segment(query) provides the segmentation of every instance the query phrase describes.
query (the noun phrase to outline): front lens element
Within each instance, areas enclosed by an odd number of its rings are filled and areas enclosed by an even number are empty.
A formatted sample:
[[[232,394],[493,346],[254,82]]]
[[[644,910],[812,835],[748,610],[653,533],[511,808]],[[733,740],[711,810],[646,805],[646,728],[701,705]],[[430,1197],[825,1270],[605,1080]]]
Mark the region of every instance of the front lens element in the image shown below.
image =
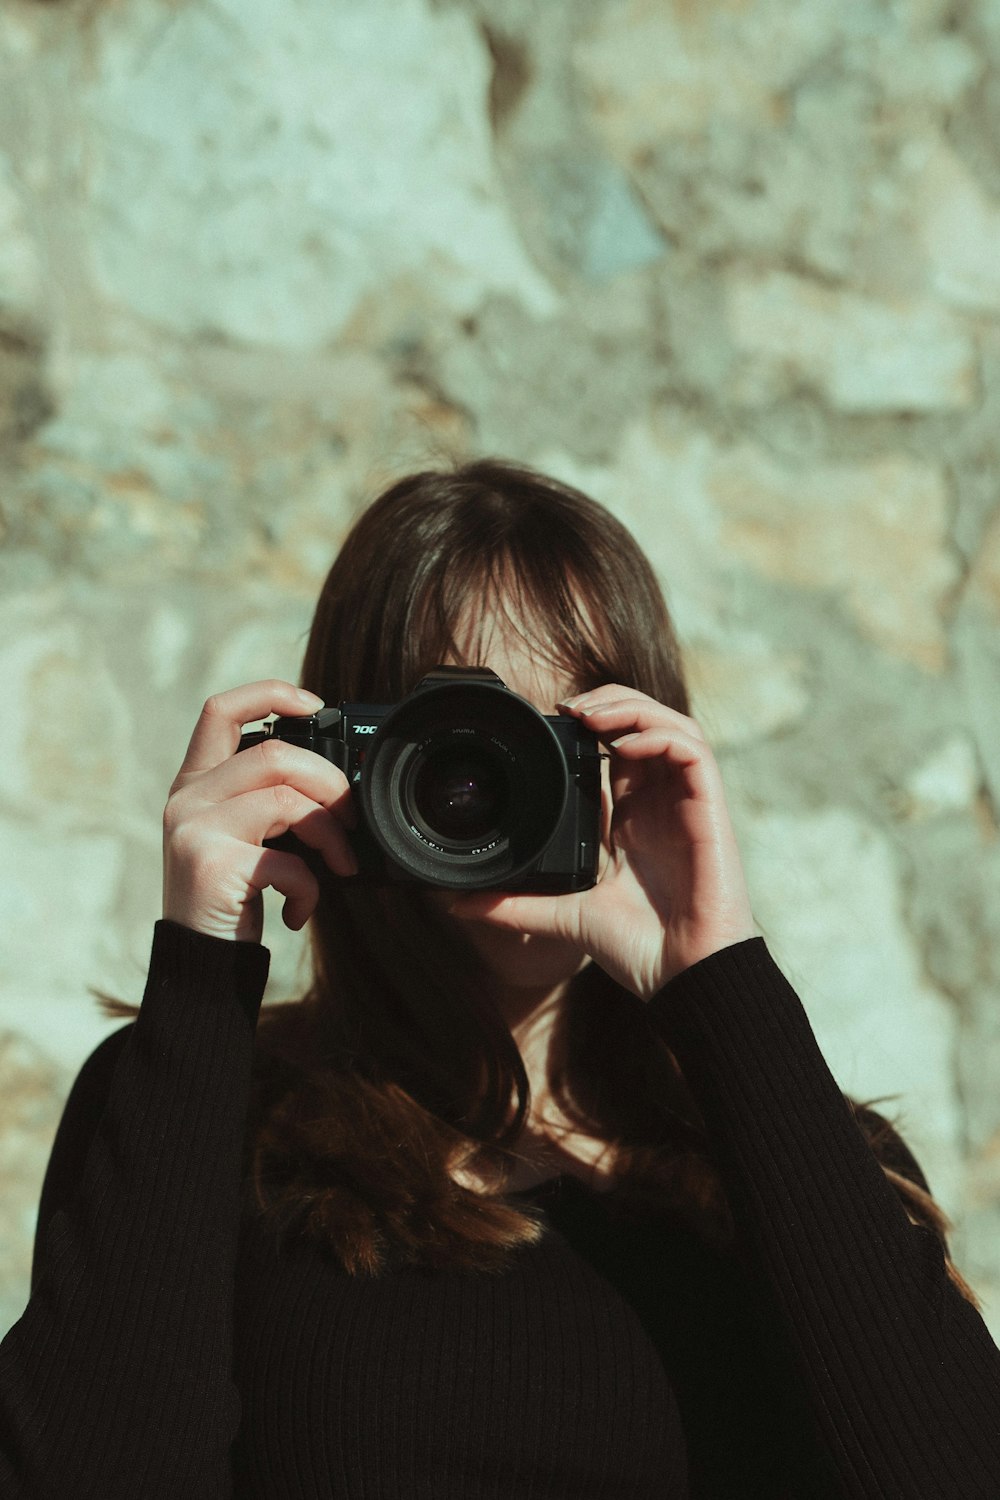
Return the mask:
[[[481,842],[496,836],[505,819],[509,800],[507,778],[497,760],[482,748],[473,745],[442,746],[424,759],[415,776],[412,793],[414,810],[431,833],[445,842]]]

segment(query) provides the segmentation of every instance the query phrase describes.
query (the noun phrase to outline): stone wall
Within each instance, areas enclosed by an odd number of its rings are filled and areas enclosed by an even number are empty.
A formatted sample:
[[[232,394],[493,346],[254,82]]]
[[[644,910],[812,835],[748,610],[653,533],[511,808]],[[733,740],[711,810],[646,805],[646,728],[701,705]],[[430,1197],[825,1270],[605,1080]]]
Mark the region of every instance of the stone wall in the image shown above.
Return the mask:
[[[956,1225],[952,1247],[1000,1333],[1000,507],[1000,8],[986,0],[356,0],[8,0],[0,14],[0,663],[6,736],[0,792],[0,1050],[3,1058],[0,1313],[5,1328],[24,1305],[38,1185],[72,1075],[107,1030],[87,986],[139,999],[159,905],[161,807],[207,694],[270,674],[295,679],[316,591],[352,515],[388,480],[415,466],[490,451],[527,461],[585,488],[630,524],[657,565],[686,643],[698,715],[720,754],[763,931],[801,994],[840,1086],[861,1097],[895,1095],[902,1126]],[[304,950],[268,900],[273,999],[296,992]]]

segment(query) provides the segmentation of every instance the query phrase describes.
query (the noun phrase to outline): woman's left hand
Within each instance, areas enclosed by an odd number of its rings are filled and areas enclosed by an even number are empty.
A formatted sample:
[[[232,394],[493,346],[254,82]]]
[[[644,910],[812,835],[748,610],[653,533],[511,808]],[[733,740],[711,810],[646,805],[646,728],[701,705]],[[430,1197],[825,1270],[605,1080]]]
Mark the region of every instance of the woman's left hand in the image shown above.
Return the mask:
[[[449,907],[453,916],[480,919],[498,928],[559,937],[576,945],[616,981],[646,1001],[674,975],[721,948],[758,935],[718,765],[697,723],[634,689],[610,683],[559,705],[561,711],[584,723],[610,751],[610,820],[605,809],[603,866],[597,884],[589,890],[554,896],[485,892],[460,894]]]

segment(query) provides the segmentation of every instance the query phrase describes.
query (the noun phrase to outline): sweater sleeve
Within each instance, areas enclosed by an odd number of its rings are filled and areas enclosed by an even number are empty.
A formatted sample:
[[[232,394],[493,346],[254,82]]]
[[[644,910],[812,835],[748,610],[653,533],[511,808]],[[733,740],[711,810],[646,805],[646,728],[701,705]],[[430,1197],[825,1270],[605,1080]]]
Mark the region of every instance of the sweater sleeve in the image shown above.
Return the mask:
[[[239,1425],[239,1399],[232,1380],[233,1279],[239,1220],[239,1181],[255,1027],[269,967],[269,951],[255,943],[227,942],[161,919],[155,925],[147,984],[137,1020],[97,1049],[116,1056],[108,1087],[99,1101],[93,1081],[102,1069],[85,1066],[68,1101],[46,1177],[30,1298],[24,1313],[0,1345],[0,1495],[5,1500],[110,1500],[141,1495],[144,1500],[219,1500],[231,1494],[229,1451]]]
[[[673,978],[649,1004],[654,1024],[675,1053],[701,1109],[721,1168],[743,1246],[773,1308],[843,1496],[856,1500],[993,1500],[1000,1494],[1000,1354],[981,1317],[947,1277],[941,1241],[931,1229],[911,1223],[823,1058],[801,1002],[773,961],[761,937],[719,951]]]

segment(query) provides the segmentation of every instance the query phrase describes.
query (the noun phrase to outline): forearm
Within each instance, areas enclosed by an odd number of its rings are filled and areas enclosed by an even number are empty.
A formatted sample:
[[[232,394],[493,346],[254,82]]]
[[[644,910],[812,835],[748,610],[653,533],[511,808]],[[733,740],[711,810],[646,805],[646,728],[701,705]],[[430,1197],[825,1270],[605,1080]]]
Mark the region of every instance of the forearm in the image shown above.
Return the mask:
[[[722,951],[679,975],[651,1002],[651,1015],[677,1056],[698,1101],[721,1165],[739,1233],[767,1285],[846,1495],[865,1500],[904,1494],[916,1500],[982,1500],[1000,1493],[1000,1354],[981,1319],[947,1277],[941,1243],[931,1230],[911,1224],[824,1061],[800,1002],[758,938]]]
[[[232,1289],[239,1207],[239,1178],[255,1023],[267,971],[268,953],[257,945],[209,939],[162,921],[155,929],[148,983],[139,1017],[126,1039],[75,1197],[47,1223],[39,1255],[39,1275],[26,1311],[0,1347],[0,1409],[3,1415],[0,1494],[41,1500],[140,1493],[145,1499],[228,1495],[228,1453],[239,1423],[239,1404],[231,1379]]]

